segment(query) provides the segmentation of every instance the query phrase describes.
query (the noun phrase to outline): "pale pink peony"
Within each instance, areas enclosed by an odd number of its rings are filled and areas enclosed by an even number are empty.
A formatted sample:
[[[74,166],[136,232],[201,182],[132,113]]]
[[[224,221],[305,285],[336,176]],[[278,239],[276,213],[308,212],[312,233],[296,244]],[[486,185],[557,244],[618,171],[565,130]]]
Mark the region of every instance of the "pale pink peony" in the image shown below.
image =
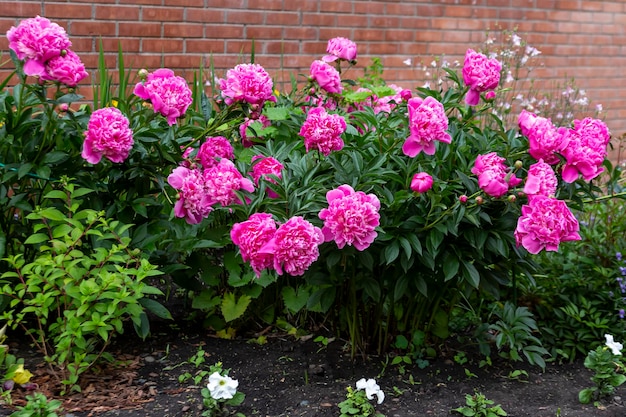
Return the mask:
[[[208,196],[212,205],[218,203],[225,207],[234,204],[241,204],[241,201],[236,192],[243,190],[250,192],[254,192],[254,186],[251,180],[243,177],[231,160],[222,158],[217,165],[204,170],[204,178]]]
[[[558,184],[558,180],[554,171],[550,165],[540,160],[540,161],[530,166],[523,192],[531,198],[533,196],[540,195],[548,197],[554,197],[555,195]]]
[[[529,139],[529,154],[537,160],[541,159],[550,165],[554,165],[560,162],[557,153],[561,152],[567,145],[568,142],[565,128],[557,129],[550,120],[536,115],[523,109],[519,116],[518,121],[521,133]]]
[[[273,83],[271,78],[264,68],[258,64],[239,64],[234,68],[227,71],[226,78],[219,80],[222,97],[228,106],[236,102],[243,102],[254,105],[262,106],[265,101],[269,101],[276,102],[276,97],[273,91]]]
[[[402,149],[405,155],[414,157],[423,151],[426,155],[433,155],[436,149],[434,141],[439,141],[450,144],[451,140],[451,136],[447,132],[448,122],[443,105],[434,98],[429,96],[424,99],[417,97],[410,98],[407,103],[410,134],[403,145]]]
[[[335,241],[340,250],[346,245],[353,246],[361,252],[372,244],[377,235],[375,229],[379,224],[380,217],[379,213],[380,205],[379,199],[373,194],[366,194],[361,191],[355,192],[353,188],[345,184],[326,193],[326,198],[330,207],[321,210],[318,217],[325,221],[322,230],[325,241]]]
[[[328,42],[326,52],[328,53],[322,59],[323,61],[328,62],[332,62],[338,59],[344,59],[342,60],[352,61],[356,59],[357,55],[357,45],[352,41],[346,38],[342,37],[337,37],[329,40]]]
[[[259,115],[258,119],[246,118],[243,123],[239,127],[239,131],[243,147],[250,147],[254,145],[254,143],[248,136],[247,131],[249,126],[255,122],[260,122],[262,128],[266,128],[271,125],[271,121],[264,115]],[[256,134],[259,134],[261,132],[256,131]]]
[[[282,176],[283,165],[279,161],[272,157],[265,157],[261,155],[257,155],[252,158],[253,167],[252,165],[252,176],[254,183],[258,185],[261,178],[269,183],[276,184],[276,180],[272,176],[280,179]],[[274,191],[268,188],[267,193],[268,197],[273,198],[278,198],[278,194]]]
[[[60,55],[49,60],[45,66],[45,71],[40,75],[40,79],[44,81],[50,81],[62,83],[70,87],[74,87],[83,79],[88,76],[84,65],[78,56],[72,51],[68,49],[64,55]]]
[[[220,136],[215,137],[207,137],[198,150],[197,157],[204,169],[207,169],[216,166],[222,158],[230,159],[234,159],[234,151],[230,142],[227,138]]]
[[[16,27],[11,27],[6,34],[9,41],[9,48],[13,50],[19,59],[25,60],[24,73],[31,76],[39,76],[45,73],[45,66],[48,61],[54,58],[61,56],[67,49],[71,47],[71,42],[68,37],[66,31],[60,26],[43,17],[38,16],[24,20]]]
[[[488,195],[498,198],[506,194],[509,188],[517,186],[522,181],[510,172],[509,174],[509,169],[504,165],[505,158],[499,156],[494,152],[482,155],[478,155],[475,161],[474,166],[470,172],[478,176],[478,185]]]
[[[319,256],[319,245],[324,242],[324,235],[320,229],[299,216],[294,216],[285,223],[279,226],[273,238],[266,243],[259,251],[259,253],[273,255],[274,261],[274,268],[280,276],[284,273],[294,276],[301,276]]]
[[[565,157],[566,161],[562,171],[562,177],[564,181],[570,183],[575,181],[581,175],[585,181],[589,181],[598,176],[603,170],[602,165],[607,154],[606,149],[611,137],[608,128],[601,120],[590,118],[583,119],[574,121],[574,129],[568,130],[568,146],[562,150],[562,155]]]
[[[471,49],[468,49],[465,56],[463,69],[462,70],[464,82],[469,88],[465,101],[469,105],[478,105],[480,98],[480,93],[497,88],[500,80],[501,63],[495,58],[490,59],[486,56]]]
[[[333,151],[337,151],[342,149],[344,145],[341,135],[345,132],[347,125],[344,118],[337,114],[328,114],[324,108],[317,107],[310,110],[299,132],[300,136],[304,137],[304,141],[306,150],[316,149],[327,157]]]
[[[557,251],[560,243],[567,241],[580,240],[578,222],[564,201],[540,195],[529,200],[527,205],[522,206],[522,214],[518,220],[517,227],[514,233],[517,245],[521,245],[532,254],[536,254],[544,249],[548,251]]]
[[[315,60],[310,67],[310,77],[318,83],[320,87],[329,93],[335,93],[339,94],[343,91],[340,75],[338,71],[326,62],[319,60]]]
[[[160,114],[167,118],[167,121],[170,126],[177,123],[178,118],[183,117],[189,106],[192,102],[192,93],[185,79],[179,76],[176,76],[172,70],[166,68],[162,68],[148,74],[145,81],[137,83],[134,89],[134,94],[143,99],[151,102],[155,112]]]
[[[121,111],[113,107],[108,107],[94,111],[89,120],[84,142],[81,156],[91,164],[98,164],[103,156],[116,163],[121,163],[127,158],[134,143],[133,138],[133,133],[129,126],[129,121]]]
[[[235,223],[232,228],[230,234],[232,242],[238,246],[243,260],[250,263],[252,268],[259,278],[263,269],[272,268],[274,262],[273,255],[269,253],[261,253],[260,249],[274,237],[277,227],[275,222],[270,214],[264,213],[255,213],[250,216],[248,220],[240,223]]]
[[[212,203],[207,191],[203,174],[199,169],[190,169],[184,166],[179,166],[172,171],[167,180],[170,186],[178,190],[178,199],[174,207],[175,217],[184,218],[188,224],[198,224],[212,211]]]
[[[423,193],[431,189],[433,185],[433,180],[432,176],[425,172],[418,172],[413,176],[410,187],[413,192]]]

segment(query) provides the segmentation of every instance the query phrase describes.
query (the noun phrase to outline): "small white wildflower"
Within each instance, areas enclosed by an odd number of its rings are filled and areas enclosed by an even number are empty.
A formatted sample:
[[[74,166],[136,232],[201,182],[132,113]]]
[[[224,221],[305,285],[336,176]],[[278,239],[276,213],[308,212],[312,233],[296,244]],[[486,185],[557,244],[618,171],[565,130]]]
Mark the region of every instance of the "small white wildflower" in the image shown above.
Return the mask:
[[[577,99],[575,103],[581,106],[587,106],[589,103],[589,101],[587,97],[582,97],[578,99]]]
[[[371,378],[369,379],[362,378],[356,382],[356,386],[357,390],[365,390],[366,396],[370,401],[373,397],[375,394],[377,397],[377,403],[380,404],[384,401],[385,395],[384,393],[374,379]]]
[[[493,44],[495,40],[494,38],[487,38],[484,43],[487,45]]]
[[[527,45],[525,49],[525,53],[531,57],[534,57],[542,53],[541,52],[541,51],[531,46]]]
[[[621,352],[623,348],[623,347],[622,343],[616,342],[615,343],[613,335],[607,334],[605,334],[606,342],[606,346],[610,349],[614,355],[619,355],[623,354]]]
[[[521,59],[520,61],[523,66],[527,61],[528,61],[529,57],[528,55],[524,55]]]
[[[209,382],[207,387],[210,393],[211,397],[217,400],[222,399],[230,399],[234,396],[237,391],[238,381],[231,378],[227,376],[222,376],[219,372],[215,372],[209,376]]]
[[[434,60],[432,61],[431,61],[430,65],[432,66],[430,67],[436,68],[437,66],[437,62],[438,61]]]
[[[431,86],[430,81],[429,83],[428,81],[424,83],[423,88],[429,89]]]
[[[428,77],[432,76],[430,75],[432,74],[428,71],[426,71],[425,75]]]
[[[559,119],[563,119],[563,117],[564,117],[562,113],[558,112],[560,113],[557,113],[556,118]]]
[[[412,61],[411,58],[409,58],[403,61],[403,62],[406,66],[410,66],[412,65]]]
[[[514,81],[515,80],[513,76],[512,75],[511,71],[508,71],[506,77],[505,81],[506,83],[510,83]]]
[[[515,100],[521,100],[519,101],[523,100],[523,95],[520,93],[515,96]]]
[[[459,60],[455,60],[454,62],[454,66],[456,67],[460,67],[461,64]]]
[[[522,41],[521,37],[516,34],[513,34],[512,37],[512,42],[514,46],[521,46],[521,41]]]
[[[603,107],[602,104],[597,104],[595,107],[596,111],[599,113],[603,111]]]
[[[492,59],[497,58],[498,54],[497,56],[497,53],[493,52],[489,54],[489,58]]]
[[[579,91],[579,95],[584,96],[586,96],[586,90],[582,89],[580,90]]]

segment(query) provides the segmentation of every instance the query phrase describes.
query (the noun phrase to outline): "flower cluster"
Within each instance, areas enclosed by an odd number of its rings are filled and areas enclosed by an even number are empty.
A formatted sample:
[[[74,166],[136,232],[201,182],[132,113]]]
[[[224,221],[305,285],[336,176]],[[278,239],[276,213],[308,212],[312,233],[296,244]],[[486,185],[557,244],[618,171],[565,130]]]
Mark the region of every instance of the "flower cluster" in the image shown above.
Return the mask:
[[[498,198],[503,196],[511,188],[517,186],[522,180],[518,178],[504,165],[505,158],[499,156],[494,152],[483,155],[478,155],[475,161],[474,166],[471,171],[473,174],[477,175],[479,187],[488,195]]]
[[[306,150],[316,149],[327,157],[332,151],[337,151],[342,149],[344,145],[341,135],[345,132],[347,125],[344,118],[337,114],[330,114],[322,107],[317,107],[312,109],[308,112],[307,117],[300,130],[299,134],[303,137]]]
[[[90,163],[95,164],[99,163],[103,156],[116,163],[121,163],[127,158],[134,143],[133,138],[133,133],[129,126],[129,121],[126,117],[119,109],[112,107],[108,107],[94,111],[89,120],[82,151],[82,157]]]
[[[262,269],[268,268],[276,270],[279,275],[286,273],[293,276],[303,275],[312,263],[316,261],[319,256],[319,245],[325,240],[321,230],[300,216],[294,216],[281,225],[272,233],[273,220],[271,220],[271,216],[263,213],[256,213],[251,216],[248,221],[234,224],[231,230],[231,237],[233,241],[240,249],[242,256],[254,262],[253,268],[259,277]]]
[[[557,153],[562,152],[568,143],[564,139],[564,129],[557,129],[550,120],[536,115],[523,109],[519,116],[518,121],[521,133],[529,139],[529,154],[537,160],[541,159],[550,165],[554,165],[560,162]]]
[[[451,135],[447,132],[448,126],[448,122],[443,105],[434,98],[429,96],[424,99],[417,97],[410,98],[407,103],[410,133],[402,148],[403,151],[407,156],[414,157],[423,151],[426,155],[433,155],[436,149],[434,141],[439,141],[450,144],[451,140]]]
[[[380,208],[380,200],[373,194],[366,194],[361,191],[356,192],[351,186],[344,184],[333,190],[327,192],[326,197],[329,207],[319,211],[319,218],[325,221],[322,230],[325,241],[335,241],[340,250],[346,245],[352,245],[359,251],[367,249],[377,236],[375,229],[379,224],[380,216],[378,212]]]
[[[165,116],[169,125],[176,124],[178,118],[183,117],[192,101],[192,93],[185,79],[179,76],[176,76],[172,70],[166,68],[162,68],[148,74],[145,81],[137,83],[134,89],[134,94],[143,99],[150,101],[155,112]]]
[[[273,83],[271,78],[264,68],[258,64],[239,64],[234,68],[227,71],[226,78],[219,81],[222,96],[226,104],[230,105],[237,102],[242,103],[246,103],[260,107],[267,101],[275,102],[276,98],[273,92]]]
[[[18,59],[25,61],[24,68],[24,74],[31,76],[38,76],[43,81],[59,82],[73,88],[88,75],[83,64],[78,56],[69,49],[72,44],[63,28],[43,17],[37,16],[35,18],[25,19],[16,27],[11,27],[7,33],[10,48],[15,52]]]
[[[586,118],[582,120],[574,120],[574,128],[566,130],[567,134],[565,141],[567,143],[562,152],[566,162],[563,168],[562,176],[563,180],[569,183],[574,182],[578,177],[580,173],[585,181],[589,181],[595,178],[603,171],[602,164],[607,154],[606,149],[611,137],[608,129],[602,121],[590,118]]]

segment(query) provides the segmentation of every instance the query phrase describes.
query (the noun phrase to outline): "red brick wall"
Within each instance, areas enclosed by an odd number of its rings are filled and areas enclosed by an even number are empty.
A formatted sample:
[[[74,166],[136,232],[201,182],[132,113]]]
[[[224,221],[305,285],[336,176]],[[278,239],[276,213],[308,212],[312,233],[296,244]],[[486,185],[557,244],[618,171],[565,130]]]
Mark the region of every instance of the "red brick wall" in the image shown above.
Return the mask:
[[[151,70],[165,65],[189,77],[202,63],[207,66],[211,57],[219,76],[227,69],[248,60],[253,38],[255,43],[256,62],[264,66],[277,81],[293,72],[307,73],[310,62],[324,54],[327,39],[343,35],[358,43],[359,66],[366,65],[372,57],[381,57],[385,68],[385,79],[409,88],[423,84],[424,72],[414,64],[431,61],[433,56],[445,55],[449,61],[460,60],[468,47],[479,47],[486,38],[485,31],[493,28],[518,29],[518,33],[533,46],[542,51],[540,58],[545,66],[532,73],[533,78],[561,80],[574,76],[579,87],[585,89],[592,104],[601,103],[604,108],[606,121],[615,136],[626,132],[626,2],[618,0],[358,0],[73,0],[64,1],[0,0],[0,31],[4,33],[22,19],[40,14],[66,27],[73,43],[73,48],[91,69],[97,62],[98,39],[102,39],[110,67],[115,65],[118,41],[125,52],[126,65],[138,69],[144,67]],[[8,48],[6,37],[0,37],[0,51]],[[409,58],[413,61],[411,68],[402,62]]]

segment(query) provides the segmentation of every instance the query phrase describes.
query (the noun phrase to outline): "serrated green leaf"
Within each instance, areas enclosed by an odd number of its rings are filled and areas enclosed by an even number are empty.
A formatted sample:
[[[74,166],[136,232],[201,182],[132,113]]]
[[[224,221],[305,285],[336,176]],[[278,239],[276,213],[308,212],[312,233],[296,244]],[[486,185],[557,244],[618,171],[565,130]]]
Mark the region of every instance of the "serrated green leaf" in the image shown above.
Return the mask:
[[[226,322],[229,322],[241,317],[245,312],[247,308],[251,301],[251,297],[243,294],[237,301],[234,293],[226,293],[223,298],[221,306],[222,315],[223,315]]]

